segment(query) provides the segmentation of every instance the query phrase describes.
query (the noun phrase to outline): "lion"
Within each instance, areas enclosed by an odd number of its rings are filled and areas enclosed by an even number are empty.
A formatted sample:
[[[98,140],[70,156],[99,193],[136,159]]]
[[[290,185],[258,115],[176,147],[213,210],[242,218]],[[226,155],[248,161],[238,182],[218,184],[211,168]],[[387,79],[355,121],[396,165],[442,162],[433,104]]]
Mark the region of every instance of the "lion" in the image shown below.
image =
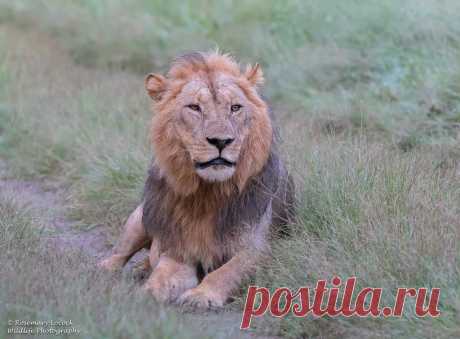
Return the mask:
[[[244,71],[231,56],[217,52],[195,52],[176,58],[166,75],[150,74],[145,78],[145,87],[153,102],[154,113],[150,133],[154,157],[146,179],[142,201],[129,217],[112,255],[99,263],[100,267],[110,270],[120,269],[136,252],[145,247],[150,249],[147,265],[153,270],[143,288],[159,301],[204,309],[223,306],[269,252],[271,242],[276,236],[289,233],[289,226],[294,216],[294,184],[277,150],[277,133],[267,104],[258,91],[264,80],[261,68],[258,64],[248,65]]]

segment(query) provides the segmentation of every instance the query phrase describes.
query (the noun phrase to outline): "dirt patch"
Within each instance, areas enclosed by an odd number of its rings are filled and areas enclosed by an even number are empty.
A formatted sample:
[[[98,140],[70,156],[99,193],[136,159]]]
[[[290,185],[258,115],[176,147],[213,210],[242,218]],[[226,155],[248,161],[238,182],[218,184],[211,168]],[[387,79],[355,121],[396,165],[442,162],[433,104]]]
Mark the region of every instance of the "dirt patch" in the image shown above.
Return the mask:
[[[66,215],[66,209],[63,202],[65,201],[65,191],[57,187],[54,183],[45,181],[35,180],[20,180],[8,177],[8,169],[6,163],[0,160],[0,196],[7,197],[16,201],[22,206],[30,211],[32,215],[40,221],[39,224],[43,226],[46,236],[42,239],[61,251],[66,251],[70,249],[82,251],[94,258],[95,263],[98,259],[109,256],[112,246],[107,236],[110,232],[106,226],[97,226],[90,229],[85,229],[80,226],[78,222],[70,219]],[[147,255],[147,251],[141,252],[136,254],[125,269],[131,269],[133,265],[143,259]]]
[[[20,202],[20,205],[30,210],[32,215],[40,219],[40,223],[50,235],[45,237],[45,240],[51,242],[60,250],[65,250],[69,248],[79,249],[97,258],[104,256],[110,249],[108,244],[104,235],[104,227],[99,227],[86,231],[77,231],[77,223],[65,217],[65,209],[60,202],[62,201],[59,190],[55,190],[45,189],[46,184],[36,181],[30,181],[10,179],[0,179],[0,195],[11,197]]]

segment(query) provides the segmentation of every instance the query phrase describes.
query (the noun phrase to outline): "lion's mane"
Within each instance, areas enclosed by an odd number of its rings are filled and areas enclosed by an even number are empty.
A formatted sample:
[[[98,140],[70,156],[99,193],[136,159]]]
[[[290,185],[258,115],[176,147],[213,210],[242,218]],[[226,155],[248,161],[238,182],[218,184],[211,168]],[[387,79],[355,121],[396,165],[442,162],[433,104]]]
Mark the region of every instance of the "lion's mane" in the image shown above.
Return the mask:
[[[293,203],[292,186],[288,178],[287,172],[277,153],[276,140],[274,133],[273,119],[269,113],[267,105],[257,93],[255,87],[241,76],[239,66],[228,56],[216,54],[204,55],[200,53],[194,53],[181,57],[175,61],[167,76],[170,84],[154,107],[156,113],[152,122],[151,137],[155,158],[149,171],[144,190],[143,224],[148,234],[159,240],[160,250],[185,261],[198,261],[206,268],[211,269],[224,263],[228,257],[244,240],[244,235],[251,234],[248,228],[259,220],[271,200],[275,218],[273,225],[279,225],[289,218],[290,211],[285,208],[285,202]],[[251,121],[251,131],[242,147],[234,177],[224,182],[209,183],[203,180],[196,174],[192,163],[174,131],[174,121],[170,114],[175,98],[192,74],[199,72],[204,75],[223,71],[239,78],[238,85],[256,108]]]

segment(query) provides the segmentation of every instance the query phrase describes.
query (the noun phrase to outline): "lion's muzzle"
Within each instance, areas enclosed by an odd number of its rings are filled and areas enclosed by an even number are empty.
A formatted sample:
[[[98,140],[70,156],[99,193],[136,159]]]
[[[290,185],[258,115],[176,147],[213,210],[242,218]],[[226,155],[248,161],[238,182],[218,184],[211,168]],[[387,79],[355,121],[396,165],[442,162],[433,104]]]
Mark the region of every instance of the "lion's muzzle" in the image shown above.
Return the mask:
[[[211,166],[216,166],[223,165],[221,166],[231,167],[235,166],[235,162],[232,162],[224,158],[220,157],[218,157],[206,162],[199,162],[195,164],[196,168],[201,169],[205,169]]]

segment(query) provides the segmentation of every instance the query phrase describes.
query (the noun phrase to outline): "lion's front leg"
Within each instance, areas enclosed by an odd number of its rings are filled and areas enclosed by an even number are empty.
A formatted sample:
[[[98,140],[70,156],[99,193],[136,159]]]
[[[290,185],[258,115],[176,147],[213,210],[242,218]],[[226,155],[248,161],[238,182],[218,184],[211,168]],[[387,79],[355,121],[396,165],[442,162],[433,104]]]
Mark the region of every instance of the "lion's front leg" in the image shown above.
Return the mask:
[[[198,286],[185,292],[178,300],[179,304],[187,308],[194,308],[205,309],[222,307],[227,301],[231,297],[231,293],[237,290],[243,279],[254,270],[254,265],[257,261],[257,255],[251,251],[241,251],[225,264],[216,270],[207,275]]]
[[[257,263],[260,261],[269,250],[268,235],[269,229],[272,219],[272,212],[271,203],[269,203],[258,224],[249,227],[248,231],[241,235],[240,241],[241,247],[228,262],[206,276],[198,286],[185,292],[178,300],[180,304],[186,307],[206,309],[209,308],[222,307],[236,290],[238,289],[243,279],[253,273]]]
[[[179,262],[172,258],[162,254],[153,272],[145,284],[144,289],[152,294],[158,302],[173,302],[177,300],[177,298],[187,290],[195,287],[198,283],[197,271],[195,266]]]
[[[131,256],[144,247],[147,246],[150,241],[146,233],[142,223],[143,205],[141,204],[135,209],[129,217],[126,223],[118,244],[114,249],[114,253],[109,257],[99,262],[98,267],[111,271],[115,271],[122,268],[124,266]]]

